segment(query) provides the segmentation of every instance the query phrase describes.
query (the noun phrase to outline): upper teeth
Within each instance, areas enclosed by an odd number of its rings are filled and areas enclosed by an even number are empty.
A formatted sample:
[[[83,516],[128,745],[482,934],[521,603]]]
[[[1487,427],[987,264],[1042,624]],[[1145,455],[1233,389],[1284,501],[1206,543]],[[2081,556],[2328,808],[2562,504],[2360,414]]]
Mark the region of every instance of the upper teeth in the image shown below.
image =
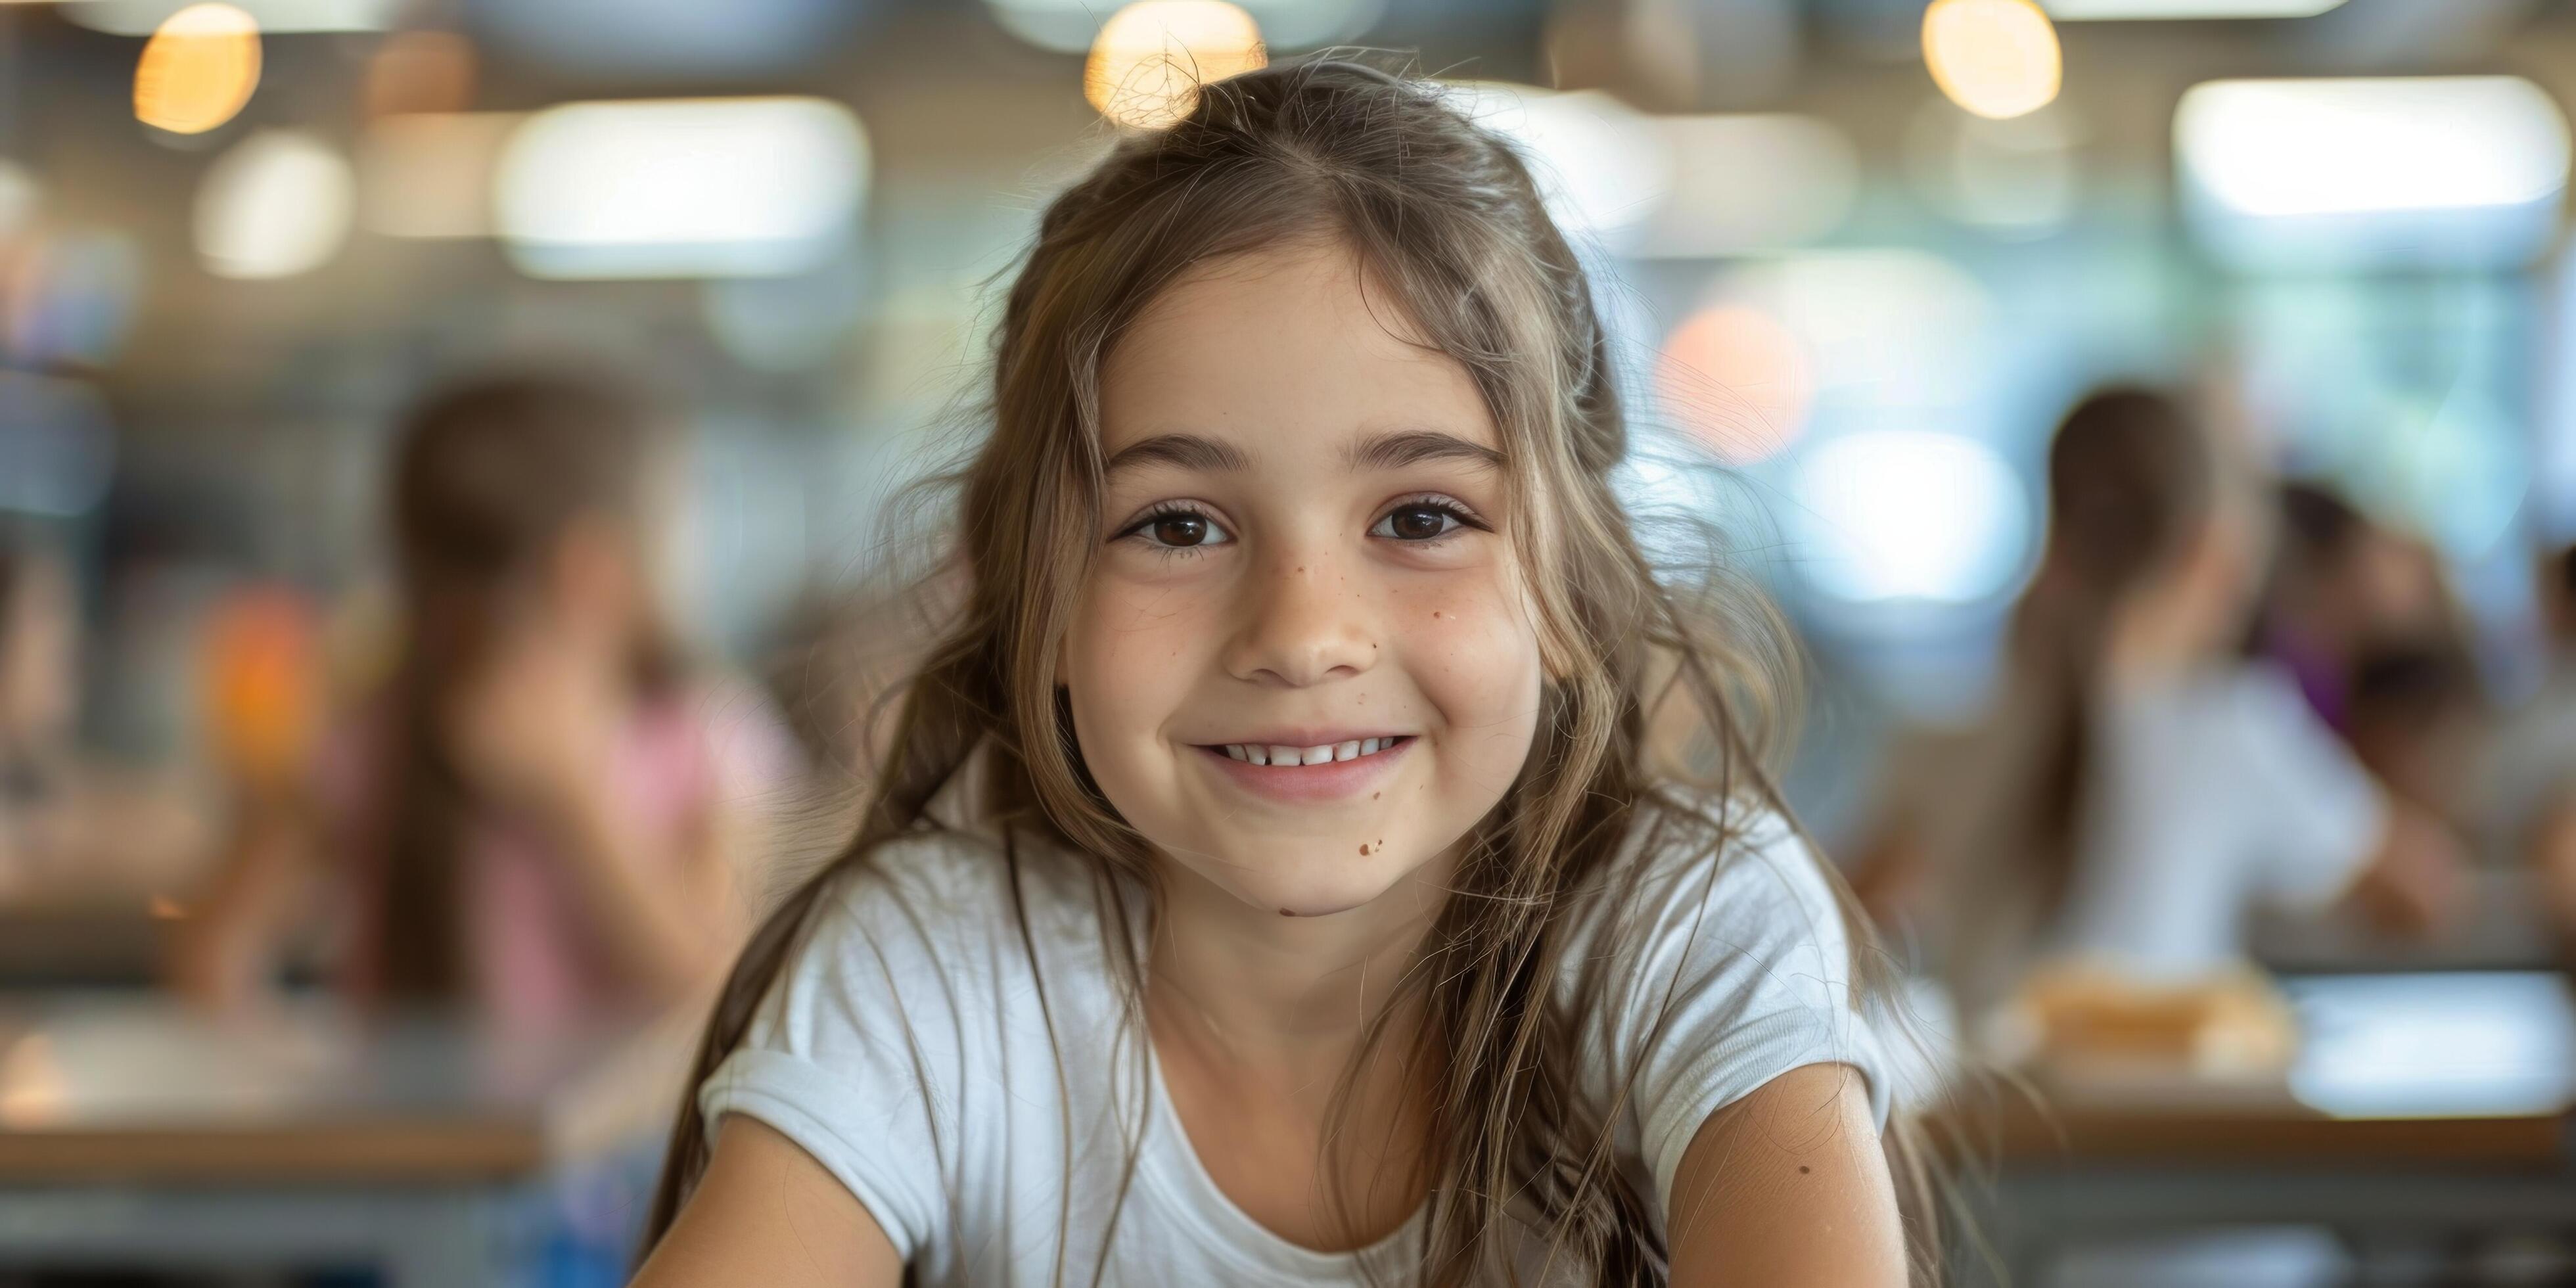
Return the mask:
[[[1395,744],[1397,738],[1365,739],[1307,747],[1249,744],[1225,744],[1223,749],[1230,758],[1255,764],[1278,766],[1310,765],[1349,760],[1376,753]]]

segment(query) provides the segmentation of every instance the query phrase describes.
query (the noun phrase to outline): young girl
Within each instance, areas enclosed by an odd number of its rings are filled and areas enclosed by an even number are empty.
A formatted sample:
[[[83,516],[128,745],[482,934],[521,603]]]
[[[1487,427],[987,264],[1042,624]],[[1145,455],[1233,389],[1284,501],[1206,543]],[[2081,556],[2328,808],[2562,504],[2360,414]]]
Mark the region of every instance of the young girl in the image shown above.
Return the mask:
[[[2252,609],[2261,545],[2251,490],[2227,468],[2223,451],[2179,406],[2153,393],[2119,388],[2087,398],[2060,425],[2048,458],[2050,532],[2039,570],[2013,616],[2006,686],[1990,721],[1911,766],[1858,878],[1865,897],[1882,915],[1916,912],[1964,1015],[1974,1020],[2043,958],[2083,959],[2140,980],[2174,983],[2211,977],[2241,960],[2247,915],[2260,905],[2314,911],[2346,899],[2395,929],[2420,928],[2443,916],[2452,898],[2453,845],[2430,815],[2385,793],[2309,708],[2288,671],[2234,659]]]
[[[579,380],[528,375],[472,383],[426,403],[401,432],[391,502],[408,644],[393,684],[327,740],[322,763],[303,781],[249,784],[234,850],[184,950],[185,984],[218,1000],[242,1000],[273,974],[279,950],[303,924],[337,917],[349,928],[340,981],[364,999],[465,1003],[510,1026],[532,1030],[644,1010],[713,977],[739,941],[736,865],[778,762],[749,696],[692,683],[659,623],[650,573],[658,470],[650,418],[624,392]]]
[[[969,602],[915,680],[857,842],[756,932],[714,1017],[667,1171],[642,1284],[1465,1283],[1899,1285],[1907,1256],[1882,1133],[1890,1089],[1852,995],[1854,929],[1727,715],[1745,686],[1682,600],[1650,576],[1609,480],[1626,444],[1590,286],[1515,155],[1427,86],[1341,62],[1307,62],[1208,84],[1186,120],[1130,139],[1049,207],[997,338],[993,434],[965,473],[957,531]],[[1643,761],[1643,729],[1675,704],[1699,713],[1715,778],[1689,789]]]

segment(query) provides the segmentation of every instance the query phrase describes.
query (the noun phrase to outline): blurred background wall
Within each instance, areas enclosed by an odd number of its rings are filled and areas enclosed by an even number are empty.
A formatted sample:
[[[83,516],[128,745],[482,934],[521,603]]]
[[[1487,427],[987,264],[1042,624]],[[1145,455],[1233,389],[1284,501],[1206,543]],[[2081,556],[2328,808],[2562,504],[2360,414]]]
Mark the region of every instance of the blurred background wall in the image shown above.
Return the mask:
[[[2576,462],[2554,370],[2564,284],[2558,232],[2576,15],[2540,0],[2064,0],[2051,22],[1971,5],[1943,36],[1915,0],[1284,0],[1166,11],[1164,29],[1217,48],[1257,30],[1274,58],[1342,42],[1403,51],[1432,71],[1485,84],[1479,110],[1529,142],[1597,251],[1639,392],[1642,434],[1741,471],[1722,518],[1846,685],[1833,700],[1939,713],[1973,699],[2040,529],[2034,472],[2048,426],[2078,389],[2115,375],[2207,387],[2297,474],[2324,478],[2438,545],[2480,623],[2500,682],[2529,684],[2527,552],[2567,533]],[[503,3],[288,0],[205,10],[170,28],[163,104],[142,51],[182,5],[96,0],[0,7],[1,507],[61,531],[81,555],[86,610],[100,627],[88,727],[101,742],[146,757],[189,746],[192,614],[226,585],[258,578],[334,599],[367,584],[380,548],[373,478],[393,409],[438,376],[506,355],[601,358],[649,373],[696,429],[686,611],[703,636],[748,659],[784,640],[800,595],[865,563],[877,509],[974,372],[992,296],[1045,197],[1115,132],[1083,94],[1098,14],[1072,3]],[[1807,775],[1800,795],[1830,822],[1838,787]],[[2296,142],[2316,118],[2339,132],[2329,153]],[[1707,486],[1643,465],[1640,489]],[[2227,83],[2280,76],[2345,80],[2301,89]],[[231,23],[256,67],[223,65]],[[2365,78],[2474,77],[2429,90]]]

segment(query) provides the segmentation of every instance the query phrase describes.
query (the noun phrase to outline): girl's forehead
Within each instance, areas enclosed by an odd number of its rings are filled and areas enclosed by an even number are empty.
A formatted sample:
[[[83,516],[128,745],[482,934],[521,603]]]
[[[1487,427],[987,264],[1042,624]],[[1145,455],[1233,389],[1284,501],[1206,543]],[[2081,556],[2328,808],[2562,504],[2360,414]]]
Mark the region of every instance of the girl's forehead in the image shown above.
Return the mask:
[[[1465,365],[1425,341],[1394,293],[1348,249],[1335,244],[1294,244],[1208,263],[1179,278],[1144,309],[1106,357],[1101,388],[1103,452],[1109,457],[1156,435],[1184,432],[1277,448],[1325,446],[1395,426],[1412,426],[1457,436],[1498,452],[1503,444],[1480,390]]]

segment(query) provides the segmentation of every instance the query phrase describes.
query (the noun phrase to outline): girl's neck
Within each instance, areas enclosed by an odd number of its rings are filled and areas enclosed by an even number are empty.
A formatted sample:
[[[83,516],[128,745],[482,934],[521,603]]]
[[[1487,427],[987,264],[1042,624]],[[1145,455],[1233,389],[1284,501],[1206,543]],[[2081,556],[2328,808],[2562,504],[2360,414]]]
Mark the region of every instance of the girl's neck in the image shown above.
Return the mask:
[[[1187,1040],[1200,1056],[1251,1069],[1326,1068],[1337,1074],[1370,1025],[1399,995],[1418,999],[1418,992],[1397,987],[1446,900],[1453,854],[1430,861],[1369,904],[1324,916],[1291,917],[1254,907],[1175,864],[1163,894],[1148,959],[1147,1000],[1175,1036]]]
[[[1149,952],[1146,1004],[1152,1040],[1172,1104],[1203,1167],[1221,1191],[1257,1223],[1299,1246],[1331,1251],[1369,1246],[1400,1228],[1422,1203],[1430,1126],[1439,1052],[1419,1043],[1425,1021],[1421,990],[1398,987],[1445,900],[1454,856],[1442,856],[1364,907],[1318,917],[1281,917],[1173,866]],[[1385,1038],[1360,1059],[1361,1045],[1377,1023]]]
[[[2176,594],[2135,594],[2113,611],[2104,639],[2100,670],[2101,681],[2115,692],[2160,688],[2208,664],[2219,651],[2206,612]]]

